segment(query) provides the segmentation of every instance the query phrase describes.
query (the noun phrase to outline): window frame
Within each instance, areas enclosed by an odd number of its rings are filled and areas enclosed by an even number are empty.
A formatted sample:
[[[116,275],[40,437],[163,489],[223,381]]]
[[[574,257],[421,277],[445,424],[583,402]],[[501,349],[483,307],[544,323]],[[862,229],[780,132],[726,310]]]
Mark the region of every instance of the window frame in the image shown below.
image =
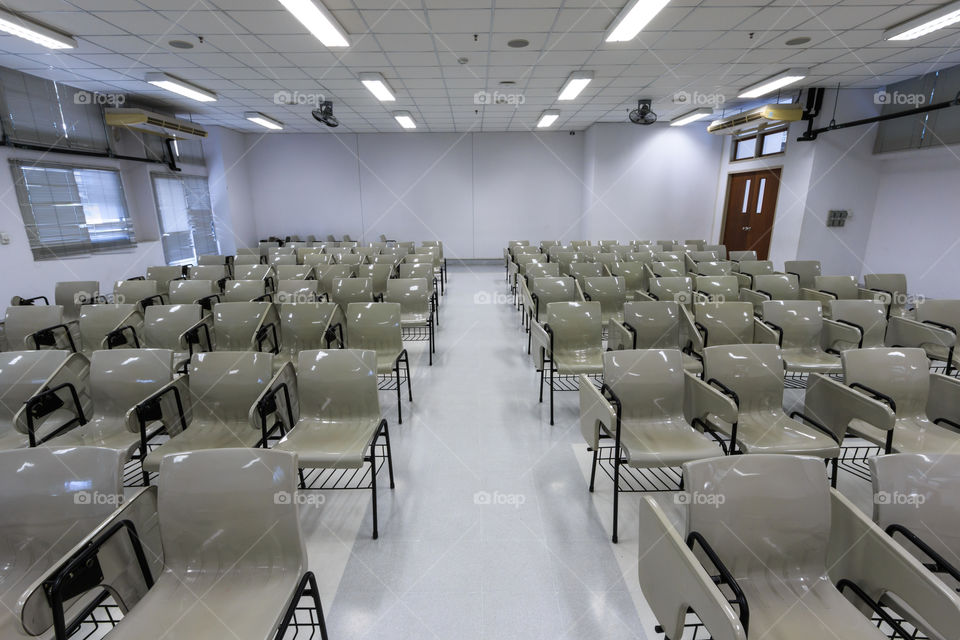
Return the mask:
[[[761,129],[739,137],[734,136],[731,146],[731,157],[730,162],[741,162],[784,155],[786,152],[788,140],[785,140],[780,151],[764,154],[763,149],[765,139],[769,136],[787,132],[789,129],[789,124],[785,124],[765,129]],[[737,150],[740,142],[752,139],[756,140],[753,154],[742,158],[737,158]]]
[[[13,179],[17,202],[34,261],[57,260],[84,257],[99,254],[129,252],[137,247],[136,231],[133,218],[128,205],[123,173],[119,168],[63,162],[57,162],[11,157],[9,162]],[[116,205],[122,216],[119,220],[127,239],[107,242],[89,240],[67,244],[55,244],[41,241],[40,234],[36,229],[38,225],[36,212],[31,202],[24,169],[48,169],[68,171],[97,171],[115,175],[119,201]],[[84,203],[80,202],[79,207],[86,217]],[[84,218],[84,229],[89,224]]]
[[[183,184],[186,178],[202,180],[206,188],[206,194],[207,202],[210,206],[208,210],[210,219],[212,238],[219,252],[220,241],[218,237],[216,220],[212,207],[212,199],[209,188],[209,176],[205,175],[185,174],[175,174],[159,171],[150,172],[150,179],[156,212],[160,237],[161,248],[164,254],[164,262],[169,265],[175,265],[196,264],[199,256],[205,254],[198,252],[190,221],[190,209],[186,208],[184,212],[188,230],[170,231],[165,228],[160,196],[158,189],[158,181],[167,180],[172,180],[181,184],[181,190],[186,188]],[[165,237],[175,233],[190,233],[192,256],[171,260],[168,254],[168,248],[164,241]],[[183,246],[177,247],[182,253]],[[174,247],[170,247],[169,251],[173,251]]]

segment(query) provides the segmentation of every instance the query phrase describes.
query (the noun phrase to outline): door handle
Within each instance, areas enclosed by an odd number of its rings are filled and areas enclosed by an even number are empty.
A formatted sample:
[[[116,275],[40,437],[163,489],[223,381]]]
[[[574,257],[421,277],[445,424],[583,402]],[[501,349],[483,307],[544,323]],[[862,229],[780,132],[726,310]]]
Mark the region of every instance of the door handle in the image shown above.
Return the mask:
[[[746,227],[742,227],[742,230],[748,231],[752,229],[751,228],[750,226],[744,226]]]

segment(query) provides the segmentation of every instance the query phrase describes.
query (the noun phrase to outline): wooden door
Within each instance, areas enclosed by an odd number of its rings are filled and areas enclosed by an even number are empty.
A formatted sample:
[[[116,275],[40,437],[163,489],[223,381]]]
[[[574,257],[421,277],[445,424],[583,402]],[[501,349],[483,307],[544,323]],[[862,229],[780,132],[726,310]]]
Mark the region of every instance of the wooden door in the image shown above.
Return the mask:
[[[731,174],[729,178],[725,219],[722,240],[728,251],[747,250],[756,251],[758,259],[767,260],[780,181],[781,168],[750,172]]]

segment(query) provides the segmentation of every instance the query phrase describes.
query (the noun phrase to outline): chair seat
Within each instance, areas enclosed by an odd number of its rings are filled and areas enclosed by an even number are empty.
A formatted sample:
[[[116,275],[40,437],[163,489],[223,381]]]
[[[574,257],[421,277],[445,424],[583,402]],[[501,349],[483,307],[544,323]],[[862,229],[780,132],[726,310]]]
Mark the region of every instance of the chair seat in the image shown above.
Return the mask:
[[[748,453],[759,453],[809,455],[831,459],[839,456],[840,447],[833,439],[811,427],[790,418],[781,411],[768,411],[761,413],[742,414],[738,423],[737,434],[738,447]],[[728,435],[731,433],[731,425],[710,415],[707,421],[716,430]]]
[[[130,458],[140,445],[140,434],[129,431],[122,420],[96,417],[87,424],[73,429],[47,442],[45,446],[58,447],[93,446],[109,448],[124,452],[126,460]],[[158,422],[147,428],[148,437],[153,435],[163,427]]]
[[[805,373],[838,373],[842,371],[842,365],[839,357],[819,350],[786,348],[781,352],[786,371]]]
[[[299,465],[303,468],[358,468],[363,465],[365,456],[369,453],[371,443],[376,437],[380,422],[379,418],[354,421],[332,421],[301,419],[297,424],[274,448],[298,454]]]
[[[377,374],[391,374],[395,368],[397,359],[400,355],[402,351],[391,352],[377,351]]]
[[[750,636],[770,640],[805,640],[809,638],[841,638],[845,640],[880,640],[886,637],[832,585],[826,576],[812,580],[800,579],[791,580],[769,574],[738,579],[738,583],[743,591],[750,608]]]
[[[685,372],[698,375],[702,373],[703,369],[702,362],[696,358],[688,354],[684,353],[683,356],[683,367]]]
[[[940,454],[953,451],[960,445],[960,434],[948,428],[937,425],[925,418],[917,417],[897,418],[894,429],[893,444],[893,453],[917,453]],[[849,431],[880,446],[885,446],[887,432],[861,420],[855,419],[849,423]]]
[[[723,454],[716,441],[698,431],[682,420],[649,422],[634,420],[622,421],[621,444],[626,452],[629,465],[637,468],[678,466],[689,461],[714,457]]]
[[[230,638],[234,640],[272,640],[300,578],[299,572],[287,568],[266,566],[255,571],[236,571],[217,573],[213,567],[180,575],[166,569],[147,593],[124,617],[121,623],[108,634],[111,640],[139,640],[148,635],[159,640],[200,640],[206,638]]]
[[[603,368],[603,350],[599,349],[584,350],[580,351],[555,354],[555,367],[559,375],[576,375],[583,374],[587,375],[602,374]]]
[[[50,435],[54,430],[75,417],[73,413],[64,409],[60,409],[48,415],[36,430],[37,439],[40,440]],[[29,446],[29,438],[27,434],[19,432],[13,427],[8,428],[0,431],[0,451],[24,448]]]
[[[252,428],[248,422],[239,420],[206,425],[193,423],[186,430],[178,434],[148,454],[142,465],[144,470],[150,472],[158,472],[163,456],[173,453],[179,453],[187,451],[221,448],[254,447],[262,437],[261,431]]]

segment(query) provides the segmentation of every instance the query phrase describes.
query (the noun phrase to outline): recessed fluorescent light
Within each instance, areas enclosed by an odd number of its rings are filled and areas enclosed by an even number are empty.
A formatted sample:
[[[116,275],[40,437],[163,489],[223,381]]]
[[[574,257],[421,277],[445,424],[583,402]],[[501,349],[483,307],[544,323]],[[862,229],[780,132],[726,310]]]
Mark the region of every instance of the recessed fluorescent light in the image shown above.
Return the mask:
[[[546,128],[551,126],[559,118],[560,112],[559,110],[544,110],[542,113],[536,125],[537,128]]]
[[[606,32],[605,42],[623,42],[632,40],[669,2],[669,0],[631,0],[621,11]]]
[[[363,85],[380,101],[394,101],[395,97],[391,89],[381,74],[373,71],[368,73],[360,73],[359,78]]]
[[[412,118],[411,114],[407,111],[398,111],[393,113],[395,119],[403,129],[416,129],[416,124]]]
[[[574,100],[593,79],[593,72],[589,71],[579,71],[571,74],[566,81],[561,89],[558,100]]]
[[[960,2],[953,2],[944,6],[897,25],[884,32],[883,39],[888,40],[913,40],[956,23],[960,20]]]
[[[702,108],[689,112],[671,120],[669,124],[672,126],[682,126],[710,116],[713,114],[713,110],[709,108]]]
[[[75,39],[34,21],[10,12],[0,9],[0,31],[14,35],[50,49],[68,49],[78,47]]]
[[[808,71],[805,69],[789,69],[785,71],[743,89],[738,96],[740,99],[755,98],[774,92],[779,89],[799,81],[806,77]]]
[[[151,72],[146,75],[146,82],[191,99],[202,102],[211,102],[217,99],[216,93],[165,73],[161,72]]]
[[[245,119],[268,129],[275,130],[283,130],[283,124],[279,121],[259,112],[245,112],[244,115]]]
[[[289,11],[323,44],[328,47],[345,47],[349,46],[346,32],[322,3],[318,5],[311,0],[279,0],[282,5]]]

